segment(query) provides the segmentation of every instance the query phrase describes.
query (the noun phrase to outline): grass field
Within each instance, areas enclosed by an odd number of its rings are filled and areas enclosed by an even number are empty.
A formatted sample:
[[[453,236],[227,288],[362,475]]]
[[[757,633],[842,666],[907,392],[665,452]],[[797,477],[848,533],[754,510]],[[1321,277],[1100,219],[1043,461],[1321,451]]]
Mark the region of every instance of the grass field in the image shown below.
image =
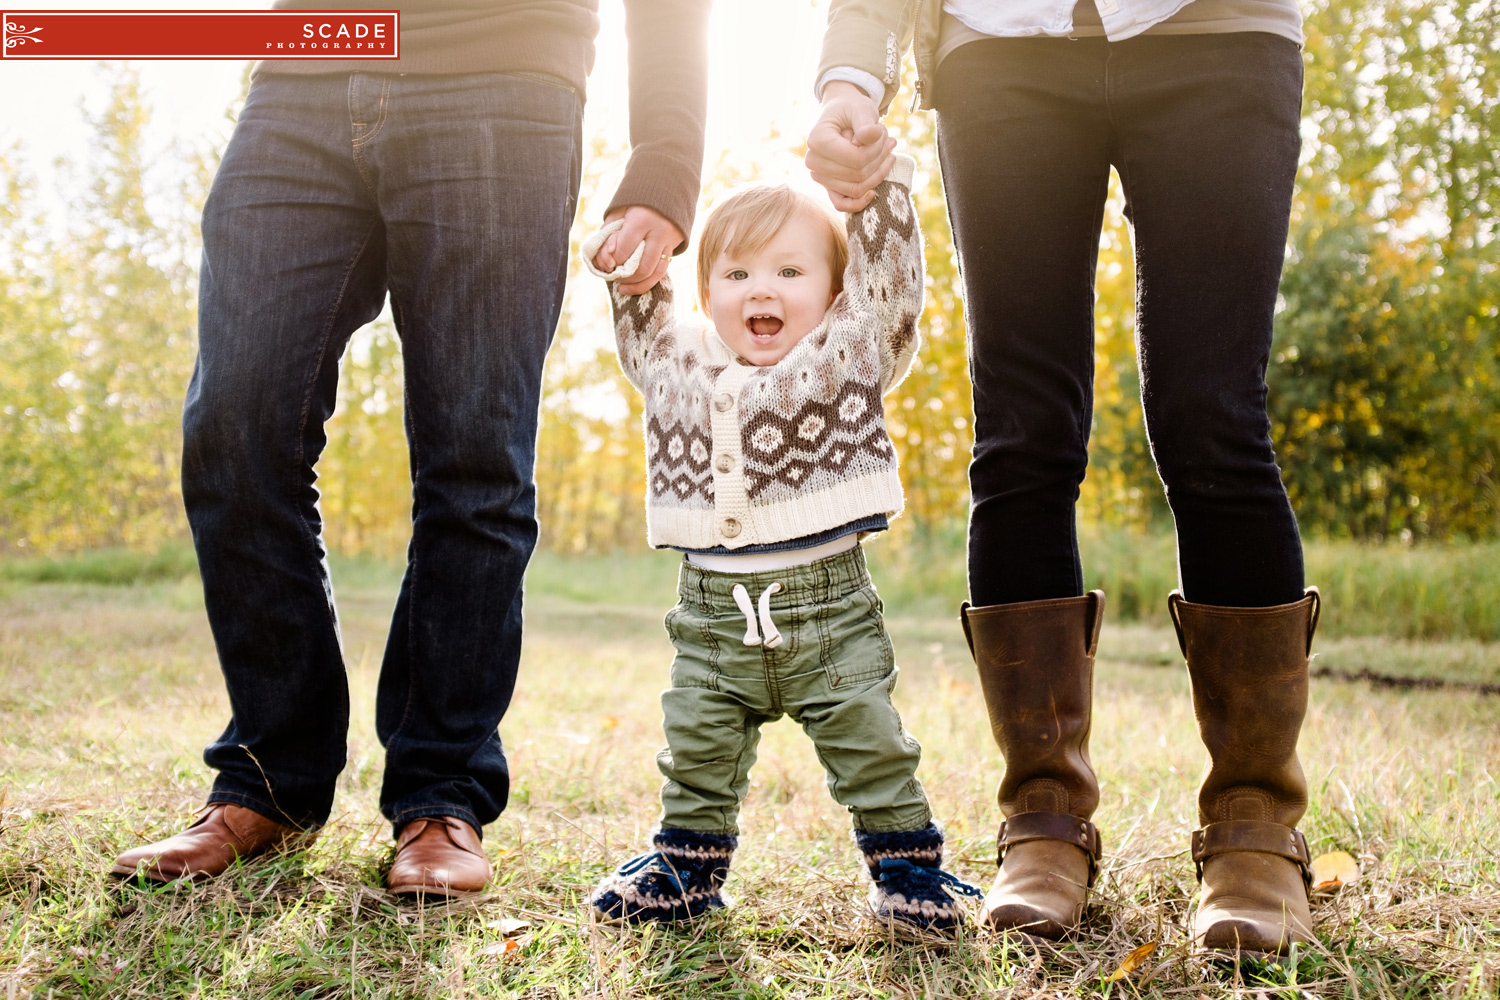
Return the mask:
[[[968,932],[950,941],[894,941],[859,914],[865,890],[856,852],[805,737],[787,722],[768,727],[728,888],[737,905],[685,931],[629,931],[590,925],[581,901],[598,877],[645,844],[655,817],[659,707],[669,648],[659,622],[672,592],[671,557],[575,560],[540,558],[529,580],[527,644],[518,696],[502,728],[515,777],[511,808],[485,835],[498,872],[490,894],[451,906],[399,906],[382,891],[392,841],[376,807],[382,757],[371,722],[375,680],[396,574],[374,562],[336,565],[355,716],[334,816],[311,850],[238,869],[210,883],[150,890],[112,886],[102,874],[116,851],[178,829],[201,801],[209,778],[198,754],[228,715],[195,579],[167,570],[129,587],[10,572],[0,584],[0,997],[302,998],[471,997],[979,997],[1030,996],[1496,998],[1500,984],[1500,698],[1453,690],[1403,691],[1318,679],[1301,745],[1314,801],[1303,826],[1316,854],[1337,849],[1356,855],[1365,870],[1359,882],[1315,902],[1320,942],[1292,964],[1225,972],[1190,955],[1184,933],[1195,886],[1186,846],[1202,759],[1174,638],[1149,612],[1106,628],[1098,670],[1092,754],[1102,782],[1106,868],[1081,935],[1042,951],[991,933]],[[891,626],[903,672],[897,704],[926,749],[921,775],[948,830],[953,869],[973,882],[992,878],[998,766],[963,642],[936,570],[887,563],[876,581],[891,597]],[[1467,626],[1440,640],[1392,615],[1385,635],[1332,604],[1317,664],[1477,682],[1500,681],[1500,645]],[[1134,947],[1159,942],[1145,965],[1119,983],[1105,980]],[[1373,559],[1356,585],[1379,590],[1379,565]],[[1447,571],[1391,566],[1390,577]]]

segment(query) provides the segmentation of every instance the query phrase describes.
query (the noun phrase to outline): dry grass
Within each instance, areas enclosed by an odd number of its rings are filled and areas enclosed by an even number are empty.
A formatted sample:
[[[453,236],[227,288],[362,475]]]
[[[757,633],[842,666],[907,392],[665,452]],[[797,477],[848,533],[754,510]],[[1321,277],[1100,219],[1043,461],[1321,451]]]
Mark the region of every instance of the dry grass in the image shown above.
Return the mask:
[[[1226,972],[1190,955],[1183,935],[1195,887],[1185,849],[1202,755],[1169,633],[1139,625],[1105,631],[1092,753],[1102,779],[1107,868],[1082,935],[1045,950],[983,932],[928,943],[894,940],[859,916],[864,890],[857,855],[805,737],[786,722],[768,728],[729,888],[738,905],[685,931],[623,931],[589,925],[581,900],[600,875],[643,845],[654,822],[660,691],[666,668],[662,564],[608,579],[615,604],[579,599],[577,567],[544,563],[534,580],[522,685],[503,730],[515,777],[512,807],[486,834],[498,875],[487,897],[445,907],[399,907],[381,891],[390,835],[375,806],[382,758],[370,717],[391,581],[369,573],[341,595],[356,715],[334,817],[312,850],[235,870],[208,885],[113,889],[102,874],[114,852],[177,828],[200,802],[208,779],[198,755],[227,712],[195,582],[115,588],[16,584],[0,601],[0,997],[86,997],[722,997],[1278,996],[1494,998],[1500,991],[1500,782],[1500,699],[1464,693],[1392,691],[1317,681],[1301,749],[1315,800],[1304,826],[1316,853],[1343,848],[1362,860],[1364,879],[1316,905],[1320,942],[1296,963]],[[957,626],[943,618],[895,616],[892,623],[904,676],[897,697],[905,719],[927,749],[921,775],[948,830],[955,870],[975,882],[992,877],[997,763]],[[1500,649],[1488,644],[1369,647],[1333,636],[1322,646],[1439,675],[1454,663],[1491,680],[1500,669]],[[1123,983],[1103,982],[1128,952],[1147,941],[1161,942],[1150,961]],[[520,947],[506,948],[507,919],[528,921]]]

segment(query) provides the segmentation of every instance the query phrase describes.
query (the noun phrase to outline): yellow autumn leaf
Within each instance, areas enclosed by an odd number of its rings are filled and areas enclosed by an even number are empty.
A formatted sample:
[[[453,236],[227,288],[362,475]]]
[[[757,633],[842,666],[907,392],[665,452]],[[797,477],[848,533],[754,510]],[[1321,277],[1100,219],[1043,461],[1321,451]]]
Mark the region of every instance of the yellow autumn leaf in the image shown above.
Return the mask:
[[[1348,852],[1336,851],[1320,855],[1310,863],[1313,891],[1333,891],[1358,879],[1361,873],[1359,863]]]
[[[620,723],[620,719],[617,715],[605,714],[600,717],[600,727],[604,730],[611,730],[618,727]]]
[[[1158,942],[1153,941],[1138,947],[1130,952],[1120,964],[1117,969],[1106,978],[1105,982],[1115,982],[1123,979],[1140,967],[1158,946]]]

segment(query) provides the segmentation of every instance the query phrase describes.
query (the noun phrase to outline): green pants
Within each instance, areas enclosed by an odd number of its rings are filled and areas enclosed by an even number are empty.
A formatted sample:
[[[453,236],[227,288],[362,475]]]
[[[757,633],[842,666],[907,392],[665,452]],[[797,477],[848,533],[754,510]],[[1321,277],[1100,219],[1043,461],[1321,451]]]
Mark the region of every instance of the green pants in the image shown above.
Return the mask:
[[[762,725],[786,715],[798,722],[812,739],[833,797],[852,813],[854,828],[871,833],[922,829],[932,816],[915,771],[920,758],[920,744],[905,731],[890,698],[897,676],[892,647],[882,621],[882,606],[869,577],[862,552],[858,547],[804,566],[751,574],[716,573],[684,562],[679,577],[679,601],[664,620],[676,650],[669,689],[662,694],[666,747],[657,757],[664,778],[662,827],[736,834],[739,805],[747,791]],[[777,648],[746,645],[747,619],[731,593],[736,583],[744,586],[753,603],[776,581],[782,589],[770,597],[770,616],[784,640]]]

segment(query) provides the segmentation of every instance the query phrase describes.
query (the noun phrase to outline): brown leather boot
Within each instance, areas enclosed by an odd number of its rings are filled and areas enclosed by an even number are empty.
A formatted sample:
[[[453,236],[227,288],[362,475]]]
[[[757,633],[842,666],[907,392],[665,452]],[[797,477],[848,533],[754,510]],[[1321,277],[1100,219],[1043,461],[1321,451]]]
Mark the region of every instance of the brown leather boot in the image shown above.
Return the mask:
[[[1102,848],[1098,831],[1089,820],[1099,801],[1098,785],[1088,757],[1093,664],[1106,601],[1101,590],[1085,596],[961,609],[965,632],[977,666],[994,736],[1006,763],[997,798],[1004,818],[998,835],[1000,872],[984,903],[982,919],[993,928],[1058,939],[1078,925]]]
[[[478,834],[469,823],[455,816],[418,818],[402,827],[397,840],[397,852],[387,880],[389,891],[399,895],[446,897],[459,897],[483,891],[490,877],[491,867]]]
[[[1310,856],[1304,837],[1294,827],[1307,808],[1307,785],[1295,751],[1307,704],[1309,651],[1321,608],[1318,590],[1310,587],[1302,601],[1268,608],[1232,608],[1188,603],[1175,591],[1169,598],[1169,608],[1186,658],[1199,731],[1211,759],[1199,793],[1199,828],[1192,836],[1192,854],[1203,889],[1192,932],[1195,942],[1210,950],[1251,955],[1284,954],[1293,942],[1307,943],[1314,939],[1308,897]]]
[[[110,871],[112,875],[131,878],[141,875],[153,881],[170,882],[185,877],[198,879],[216,876],[228,869],[237,859],[248,859],[274,850],[305,846],[315,838],[316,833],[281,824],[247,808],[228,803],[210,803],[199,812],[194,822],[185,830],[165,840],[133,849],[119,856]]]

